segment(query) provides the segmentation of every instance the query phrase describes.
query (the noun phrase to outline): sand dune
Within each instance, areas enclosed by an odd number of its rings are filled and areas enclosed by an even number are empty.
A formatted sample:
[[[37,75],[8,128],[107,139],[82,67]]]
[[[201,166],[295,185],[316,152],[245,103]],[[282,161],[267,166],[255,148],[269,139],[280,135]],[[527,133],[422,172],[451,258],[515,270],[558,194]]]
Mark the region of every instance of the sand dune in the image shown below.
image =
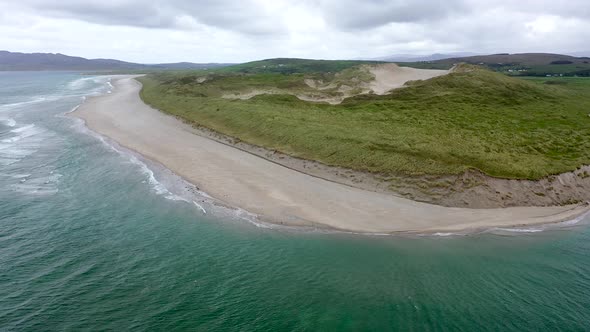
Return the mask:
[[[275,89],[259,89],[246,92],[226,93],[221,98],[246,100],[259,95],[272,94],[291,94],[304,101],[319,102],[326,102],[333,105],[341,103],[344,99],[363,94],[374,93],[378,95],[383,95],[389,93],[395,89],[402,88],[407,82],[421,80],[425,80],[448,74],[452,70],[442,70],[420,69],[405,67],[400,67],[393,63],[375,65],[363,65],[358,70],[369,72],[374,76],[374,79],[368,82],[363,82],[351,83],[355,87],[343,84],[339,85],[333,82],[325,83],[310,79],[304,79],[304,83],[310,88],[316,90],[296,93],[287,90]],[[336,96],[323,94],[328,90],[334,90],[341,94]],[[359,88],[361,92],[354,92],[354,87]]]
[[[386,94],[392,90],[403,87],[408,81],[425,80],[448,74],[451,71],[445,70],[419,69],[407,67],[399,67],[398,65],[391,63],[371,66],[369,70],[376,77],[370,84],[371,90],[376,94],[381,95]]]
[[[197,135],[193,128],[144,104],[138,94],[142,86],[130,77],[114,80],[115,91],[111,94],[88,99],[73,115],[84,119],[90,128],[115,140],[120,144],[162,164],[199,187],[210,195],[228,204],[259,215],[263,221],[292,225],[313,225],[357,232],[429,232],[516,226],[558,222],[573,219],[589,211],[587,204],[561,207],[522,207],[499,209],[477,209],[449,208],[411,201],[406,199],[350,187],[310,176],[281,166],[243,151]]]

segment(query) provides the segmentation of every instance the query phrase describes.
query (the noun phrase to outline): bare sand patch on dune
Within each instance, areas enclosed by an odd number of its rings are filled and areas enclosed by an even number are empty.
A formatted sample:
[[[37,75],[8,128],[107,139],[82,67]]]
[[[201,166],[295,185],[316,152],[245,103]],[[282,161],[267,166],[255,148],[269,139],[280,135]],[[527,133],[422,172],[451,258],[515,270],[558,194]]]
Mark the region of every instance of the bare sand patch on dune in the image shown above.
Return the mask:
[[[226,93],[221,97],[228,99],[237,99],[246,100],[259,95],[270,94],[287,94],[292,95],[304,101],[317,102],[324,102],[332,104],[340,104],[344,99],[359,95],[373,93],[379,95],[383,95],[391,92],[392,90],[404,87],[407,82],[421,80],[425,80],[448,74],[452,70],[441,70],[419,69],[407,67],[400,67],[392,63],[372,65],[364,65],[359,67],[358,71],[359,77],[365,73],[369,73],[374,79],[364,81],[355,76],[348,82],[338,81],[338,74],[336,74],[336,81],[325,82],[308,78],[304,79],[304,83],[310,89],[303,91],[292,91],[272,88],[255,90],[244,92]]]
[[[113,81],[115,89],[111,94],[89,99],[72,114],[85,120],[90,128],[147,157],[160,163],[194,184],[213,197],[228,204],[259,215],[262,220],[282,224],[316,226],[358,232],[384,233],[401,232],[431,232],[529,225],[558,222],[573,219],[589,211],[588,204],[551,207],[521,207],[497,209],[480,209],[450,208],[422,203],[381,193],[368,191],[332,182],[293,170],[246,152],[199,135],[197,130],[175,118],[162,113],[144,104],[138,95],[142,85],[129,77]]]
[[[407,82],[421,80],[425,80],[448,74],[451,71],[445,70],[419,69],[407,67],[399,67],[398,65],[392,63],[382,64],[370,67],[369,70],[376,78],[370,83],[370,88],[375,94],[382,95],[386,94],[392,90],[403,87]]]

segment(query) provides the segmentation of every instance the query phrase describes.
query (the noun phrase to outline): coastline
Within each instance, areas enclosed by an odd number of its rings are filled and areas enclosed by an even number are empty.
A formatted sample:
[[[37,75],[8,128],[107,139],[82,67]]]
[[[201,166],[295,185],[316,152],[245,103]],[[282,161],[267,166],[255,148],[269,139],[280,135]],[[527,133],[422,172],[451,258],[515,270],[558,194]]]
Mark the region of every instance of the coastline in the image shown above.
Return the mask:
[[[281,152],[250,144],[240,140],[217,132],[197,124],[189,123],[193,133],[254,155],[287,168],[318,178],[368,191],[372,191],[409,199],[415,201],[448,207],[478,208],[498,208],[528,206],[534,207],[568,205],[590,201],[590,177],[584,175],[590,172],[590,165],[585,165],[574,171],[553,175],[538,180],[508,179],[491,177],[477,170],[469,170],[459,175],[429,176],[398,176],[374,174],[335,166],[330,166],[317,161],[298,158]],[[183,123],[187,123],[184,119],[179,118]]]
[[[545,207],[515,207],[496,209],[474,209],[445,207],[418,202],[384,193],[364,190],[301,173],[255,155],[197,134],[194,128],[173,117],[153,109],[142,102],[139,96],[141,84],[129,76],[113,80],[114,89],[113,93],[87,99],[78,109],[70,114],[84,120],[89,128],[114,140],[124,147],[135,151],[163,165],[215,198],[228,204],[259,215],[262,221],[292,226],[316,226],[362,233],[428,232],[476,230],[484,228],[526,226],[555,223],[574,219],[588,212],[589,208],[587,204]]]

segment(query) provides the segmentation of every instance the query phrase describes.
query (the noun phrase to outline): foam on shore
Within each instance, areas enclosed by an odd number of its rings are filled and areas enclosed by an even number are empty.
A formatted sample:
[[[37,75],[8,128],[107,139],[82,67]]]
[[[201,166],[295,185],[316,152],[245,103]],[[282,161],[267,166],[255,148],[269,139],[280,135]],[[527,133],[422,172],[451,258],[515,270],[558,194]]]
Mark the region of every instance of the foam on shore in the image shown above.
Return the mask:
[[[161,113],[144,104],[139,97],[140,84],[130,78],[113,79],[113,93],[89,99],[72,114],[85,120],[91,129],[109,137],[122,146],[162,165],[208,194],[215,200],[262,218],[255,218],[284,226],[301,226],[321,229],[325,228],[349,232],[378,234],[401,233],[461,233],[465,231],[478,231],[493,228],[510,228],[516,225],[534,226],[572,220],[589,211],[588,205],[545,207],[521,207],[498,209],[480,209],[450,208],[422,203],[379,193],[366,191],[327,181],[294,171],[237,149],[197,135],[191,127],[172,117]]]

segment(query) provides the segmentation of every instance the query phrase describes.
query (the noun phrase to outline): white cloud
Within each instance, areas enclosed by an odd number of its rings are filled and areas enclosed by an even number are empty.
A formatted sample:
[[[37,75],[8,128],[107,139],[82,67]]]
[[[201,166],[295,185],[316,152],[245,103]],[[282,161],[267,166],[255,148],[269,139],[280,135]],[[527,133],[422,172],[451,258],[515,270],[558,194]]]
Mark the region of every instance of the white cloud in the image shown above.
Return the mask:
[[[0,14],[0,49],[28,52],[57,52],[93,58],[119,58],[124,60],[148,63],[182,61],[205,62],[236,62],[275,57],[340,58],[373,57],[397,53],[425,54],[439,52],[468,51],[485,53],[506,52],[559,52],[588,51],[584,43],[590,36],[590,1],[572,0],[565,7],[556,1],[540,0],[526,0],[517,2],[509,0],[486,1],[466,0],[404,0],[302,0],[297,2],[285,0],[247,0],[243,1],[215,0],[196,1],[186,0],[104,0],[100,2],[84,0],[64,0],[60,1],[24,0],[18,2],[0,0],[3,10]]]

